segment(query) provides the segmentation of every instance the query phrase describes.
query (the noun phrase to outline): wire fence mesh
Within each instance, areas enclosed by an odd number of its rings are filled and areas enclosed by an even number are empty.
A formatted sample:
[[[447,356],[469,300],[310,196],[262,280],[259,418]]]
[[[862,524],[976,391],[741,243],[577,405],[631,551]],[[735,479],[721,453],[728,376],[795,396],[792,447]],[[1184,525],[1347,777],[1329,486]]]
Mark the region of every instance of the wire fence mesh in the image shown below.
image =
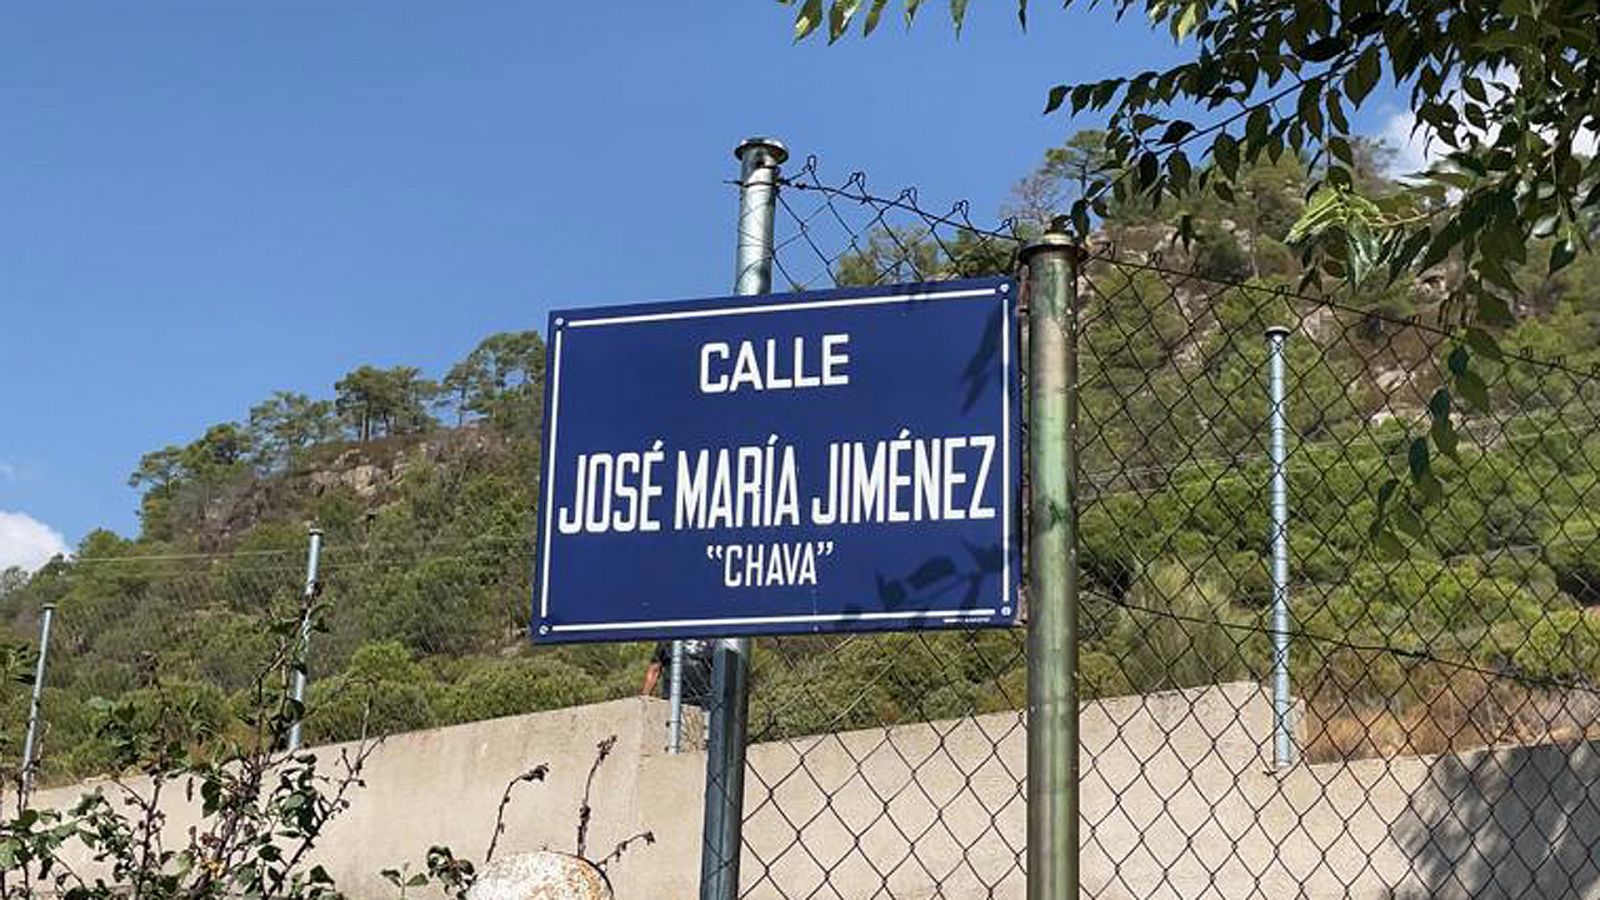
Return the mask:
[[[751,686],[751,750],[747,759],[745,843],[741,894],[752,897],[936,896],[1011,896],[1023,889],[1026,671],[1022,630],[997,630],[766,639],[756,643]],[[872,194],[860,172],[829,185],[814,157],[786,178],[781,192],[774,259],[775,286],[794,290],[928,281],[1011,272],[1022,241],[1013,223],[989,231],[974,224],[964,203],[935,214],[924,211],[914,190],[883,199]],[[910,572],[902,579],[915,590],[960,594],[965,588],[956,572]]]
[[[1596,373],[1528,351],[1545,323],[1532,320],[1473,353],[1484,397],[1454,396],[1455,456],[1427,443],[1442,387],[1459,381],[1451,354],[1470,337],[1447,326],[1436,279],[1377,291],[1305,296],[1286,283],[1219,279],[1151,254],[1094,246],[1078,272],[1079,467],[1082,886],[1085,897],[1402,896],[1586,896],[1597,888],[1594,730],[1600,630],[1593,625],[1596,537],[1591,494],[1597,478]],[[754,722],[784,749],[752,754],[745,894],[764,897],[1021,896],[1024,884],[1025,644],[1020,631],[763,641],[753,685]],[[925,211],[914,191],[876,196],[859,173],[829,183],[813,158],[785,181],[776,269],[794,288],[939,279],[1013,271],[1018,247],[1044,223],[975,224],[964,205]],[[1287,328],[1288,505],[1290,733],[1297,765],[1279,770],[1274,757],[1270,399],[1267,328]],[[1403,497],[1380,515],[1378,494],[1392,479]]]
[[[1182,264],[1098,245],[1078,271],[1081,784],[1085,897],[1590,896],[1600,889],[1596,677],[1600,675],[1600,525],[1592,495],[1600,478],[1600,382],[1592,371],[1540,353],[1539,331],[1576,325],[1535,314],[1500,336],[1497,353],[1474,349],[1483,402],[1455,401],[1456,454],[1429,459],[1438,497],[1414,504],[1417,441],[1429,434],[1438,388],[1457,379],[1448,359],[1468,338],[1448,326],[1426,282],[1387,292],[1306,296],[1280,284],[1201,277]],[[471,421],[418,438],[368,441],[196,502],[199,536],[149,549],[103,539],[4,597],[5,628],[26,644],[45,602],[60,608],[46,692],[41,774],[59,781],[101,771],[91,697],[162,695],[223,729],[257,658],[271,654],[271,624],[300,614],[307,518],[327,528],[318,629],[311,637],[308,741],[323,742],[610,699],[635,693],[651,647],[627,645],[529,649],[526,635],[538,448],[531,430],[508,435]],[[758,639],[753,661],[742,894],[752,897],[1010,897],[1024,894],[1026,666],[1022,629]],[[830,181],[813,158],[783,180],[774,270],[780,289],[925,281],[1014,271],[1019,248],[1041,223],[976,224],[964,204],[928,211],[914,191],[876,195],[859,173]],[[1295,766],[1274,763],[1268,326],[1287,328],[1289,657]],[[1,698],[6,761],[15,760],[27,698],[9,686]],[[271,508],[279,518],[232,534],[229,516]],[[1380,486],[1401,485],[1377,538]]]
[[[158,705],[180,710],[199,735],[223,735],[236,724],[236,704],[270,665],[280,645],[270,623],[298,616],[304,551],[297,553],[266,551],[223,555],[159,554],[101,558],[54,564],[7,608],[10,631],[34,639],[44,604],[55,605],[35,757],[36,771],[45,784],[112,770],[112,747],[100,738],[97,726],[100,698],[129,701],[151,720]],[[21,690],[6,693],[6,774],[21,773],[21,733],[28,720]]]

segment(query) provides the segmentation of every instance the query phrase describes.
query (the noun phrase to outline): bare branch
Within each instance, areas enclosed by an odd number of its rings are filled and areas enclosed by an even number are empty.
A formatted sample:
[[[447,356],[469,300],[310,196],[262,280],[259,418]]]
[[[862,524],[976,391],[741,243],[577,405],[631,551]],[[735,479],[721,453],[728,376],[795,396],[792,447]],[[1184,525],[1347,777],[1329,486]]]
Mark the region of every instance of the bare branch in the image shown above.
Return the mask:
[[[521,783],[545,780],[548,774],[548,764],[539,764],[514,778],[507,784],[498,807],[492,836],[485,855],[485,865],[492,860],[499,840],[505,829],[504,818],[514,787]]]
[[[641,840],[647,845],[654,845],[655,837],[652,831],[644,831],[629,837],[618,843],[611,853],[595,863],[596,868],[604,871],[608,864],[619,859],[631,845]]]
[[[580,806],[575,855],[581,858],[585,858],[588,828],[592,813],[590,798],[594,780],[599,768],[614,749],[617,739],[617,735],[612,735],[597,743],[597,755],[587,777],[582,802]]]

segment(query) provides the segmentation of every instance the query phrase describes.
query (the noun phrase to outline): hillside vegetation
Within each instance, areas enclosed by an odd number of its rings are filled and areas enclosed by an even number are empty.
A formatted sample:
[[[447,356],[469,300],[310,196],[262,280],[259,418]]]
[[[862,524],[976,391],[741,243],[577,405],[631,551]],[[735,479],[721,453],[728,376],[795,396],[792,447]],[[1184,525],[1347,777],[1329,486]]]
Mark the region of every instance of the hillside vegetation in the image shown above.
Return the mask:
[[[1278,290],[1297,281],[1299,257],[1283,240],[1302,209],[1305,169],[1288,157],[1252,170],[1234,204],[1188,208],[1191,242],[1174,240],[1171,209],[1117,208],[1101,225],[1096,250],[1124,261],[1089,265],[1081,303],[1082,681],[1090,697],[1262,676],[1267,662],[1266,325],[1290,325],[1293,545],[1296,691],[1310,702],[1315,751],[1330,756],[1441,748],[1558,731],[1564,693],[1600,675],[1600,635],[1583,608],[1600,599],[1600,516],[1592,511],[1600,471],[1599,392],[1588,371],[1600,360],[1600,265],[1592,255],[1517,298],[1518,321],[1497,336],[1505,361],[1480,360],[1487,381],[1479,408],[1459,408],[1459,458],[1433,461],[1441,483],[1437,502],[1397,513],[1401,546],[1376,546],[1370,531],[1383,481],[1404,471],[1454,339],[1436,327],[1448,264],[1422,278],[1315,302]],[[494,334],[435,382],[417,369],[359,367],[333,385],[330,399],[279,392],[236,421],[207,427],[189,444],[158,449],[139,460],[130,482],[142,490],[140,535],[128,539],[102,530],[28,580],[9,575],[0,594],[0,641],[7,682],[0,690],[0,753],[14,761],[26,710],[26,650],[45,602],[60,608],[46,696],[45,776],[58,780],[104,770],[111,757],[96,728],[96,697],[132,697],[148,707],[175,706],[219,733],[239,726],[234,712],[276,639],[263,624],[297,610],[308,522],[326,529],[322,630],[312,638],[309,740],[324,741],[602,700],[635,692],[650,648],[631,644],[533,649],[526,640],[544,349],[538,333]],[[764,737],[1021,707],[1024,675],[1017,632],[759,641],[751,719]],[[853,283],[1004,271],[1014,248],[961,232],[937,236],[917,224],[881,229],[839,263],[838,280]],[[1096,164],[1093,139],[1077,138],[1047,155],[1043,167],[1018,184],[1011,212],[1035,230]],[[1381,151],[1363,146],[1364,176],[1381,190]]]

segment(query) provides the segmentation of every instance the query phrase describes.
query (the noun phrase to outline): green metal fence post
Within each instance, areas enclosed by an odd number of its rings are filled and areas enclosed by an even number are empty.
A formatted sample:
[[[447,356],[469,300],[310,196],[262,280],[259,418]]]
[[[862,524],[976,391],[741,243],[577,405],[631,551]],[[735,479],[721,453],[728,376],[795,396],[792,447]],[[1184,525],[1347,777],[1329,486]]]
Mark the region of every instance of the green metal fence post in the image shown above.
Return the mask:
[[[1028,583],[1027,900],[1064,900],[1078,897],[1078,721],[1076,628],[1078,577],[1076,527],[1076,287],[1079,250],[1067,235],[1053,230],[1022,250],[1022,263],[1026,268],[1029,337],[1030,567]]]

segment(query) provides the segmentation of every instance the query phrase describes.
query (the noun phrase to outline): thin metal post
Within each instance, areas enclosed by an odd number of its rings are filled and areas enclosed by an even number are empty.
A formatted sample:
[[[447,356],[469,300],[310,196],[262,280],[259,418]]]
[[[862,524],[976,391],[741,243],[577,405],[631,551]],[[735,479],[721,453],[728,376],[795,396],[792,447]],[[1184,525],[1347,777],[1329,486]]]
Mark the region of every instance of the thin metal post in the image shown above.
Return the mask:
[[[296,665],[293,677],[293,699],[303,709],[306,689],[312,622],[312,609],[319,592],[318,576],[323,533],[320,528],[312,527],[309,532],[309,542],[305,582],[302,596],[303,604],[299,643],[295,655]],[[302,721],[298,716],[291,727],[288,739],[288,749],[293,752],[300,748],[302,741]]]
[[[712,686],[709,711],[700,893],[701,900],[735,900],[738,895],[742,835],[744,780],[748,708],[748,675],[751,641],[742,639],[719,639],[714,646]],[[740,296],[769,293],[772,272],[773,230],[779,171],[788,154],[782,143],[762,137],[744,140],[734,152],[741,166],[735,290]]]
[[[1022,260],[1027,269],[1030,490],[1030,533],[1027,653],[1028,669],[1027,788],[1027,900],[1065,900],[1079,896],[1079,845],[1077,635],[1078,575],[1076,504],[1076,303],[1078,248],[1066,234],[1052,230],[1024,249]]]
[[[38,763],[36,752],[41,721],[42,695],[47,669],[47,661],[52,624],[56,606],[52,603],[47,603],[42,607],[40,629],[39,648],[31,697],[29,716],[23,751],[19,805],[25,808],[33,785]]]
[[[1269,361],[1270,398],[1270,436],[1271,480],[1273,620],[1273,693],[1275,741],[1274,768],[1283,769],[1293,765],[1296,757],[1293,734],[1289,666],[1289,593],[1288,492],[1286,477],[1286,416],[1284,351],[1289,329],[1275,325],[1266,330]]]
[[[671,670],[669,678],[669,732],[668,751],[673,754],[681,753],[682,742],[682,701],[684,650],[684,643],[680,640],[673,640],[671,650]]]

